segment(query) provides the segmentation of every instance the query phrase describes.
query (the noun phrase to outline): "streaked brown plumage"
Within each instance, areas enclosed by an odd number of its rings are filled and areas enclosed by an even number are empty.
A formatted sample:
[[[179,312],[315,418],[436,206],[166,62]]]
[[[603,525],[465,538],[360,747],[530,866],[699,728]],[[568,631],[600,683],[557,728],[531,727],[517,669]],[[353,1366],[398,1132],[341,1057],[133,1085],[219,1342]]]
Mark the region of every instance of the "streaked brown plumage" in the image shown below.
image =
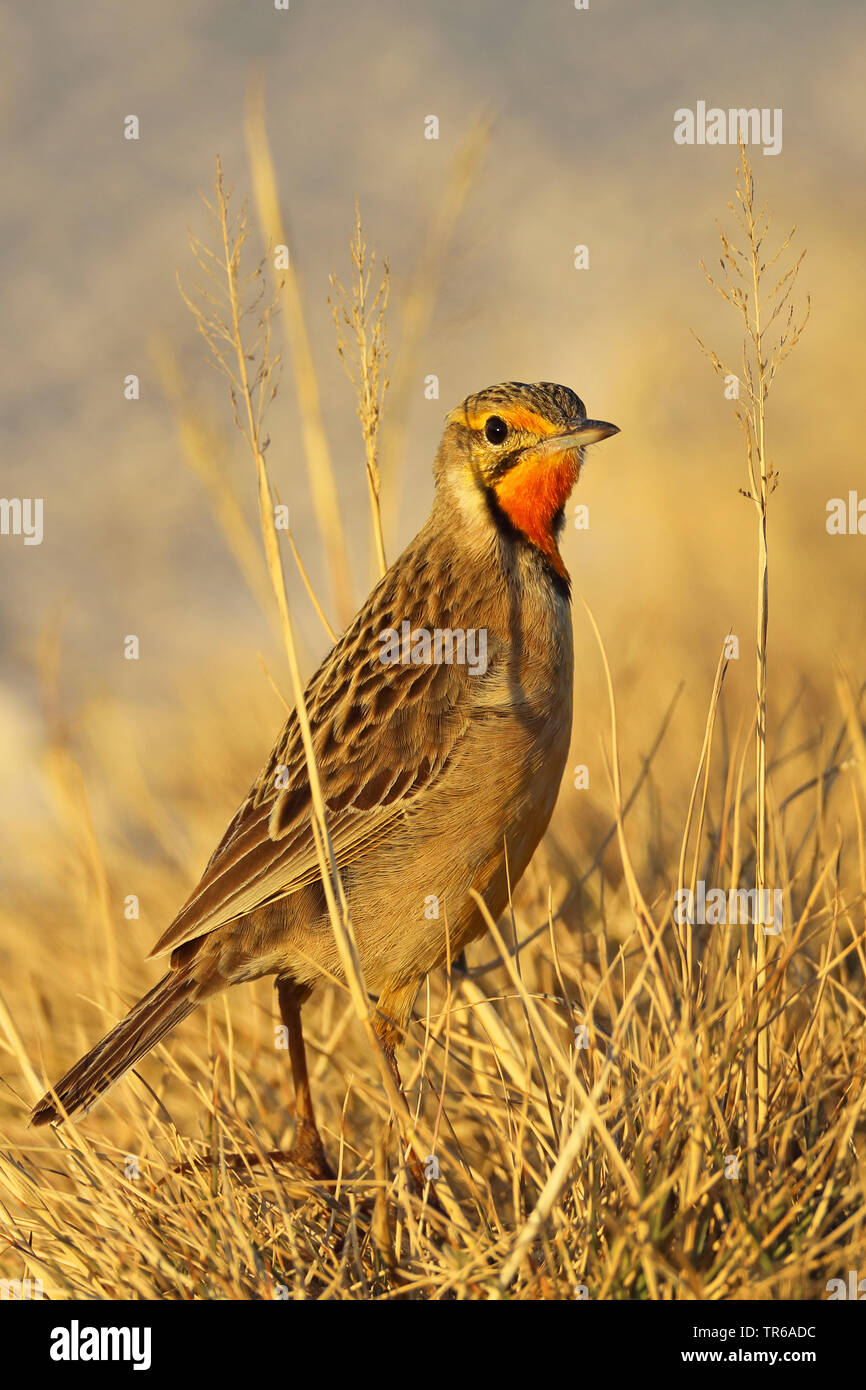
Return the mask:
[[[310,682],[306,699],[332,838],[368,986],[379,994],[378,1028],[391,1062],[423,976],[446,959],[446,919],[453,956],[485,928],[469,888],[477,889],[496,918],[549,823],[567,755],[572,711],[572,645],[568,579],[556,542],[565,504],[580,471],[583,446],[616,432],[615,426],[586,420],[582,401],[562,385],[507,383],[473,395],[449,415],[434,469],[437,493],[427,523],[388,571]],[[320,1177],[329,1172],[313,1117],[300,1028],[300,1008],[323,970],[342,979],[340,960],[325,904],[310,823],[310,795],[298,721],[291,714],[266,765],[223,836],[194,891],[151,954],[171,953],[169,974],[53,1088],[65,1113],[89,1106],[203,999],[229,985],[273,973],[289,1038],[297,1097],[298,1133],[292,1156]],[[382,632],[407,622],[415,629],[486,632],[486,670],[458,662],[382,663]],[[34,1107],[34,1124],[63,1118],[51,1092]]]

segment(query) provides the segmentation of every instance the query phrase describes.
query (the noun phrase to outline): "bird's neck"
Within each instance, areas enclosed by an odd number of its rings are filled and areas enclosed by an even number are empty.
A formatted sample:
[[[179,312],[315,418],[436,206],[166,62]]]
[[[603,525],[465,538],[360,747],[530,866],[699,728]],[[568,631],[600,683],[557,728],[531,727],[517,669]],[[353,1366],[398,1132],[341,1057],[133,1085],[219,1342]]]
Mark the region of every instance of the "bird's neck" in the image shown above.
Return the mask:
[[[548,460],[529,461],[524,465],[519,465],[504,475],[494,490],[496,503],[512,526],[542,553],[557,574],[567,582],[568,575],[558,547],[557,536],[562,527],[563,509],[577,480],[580,465],[576,451],[564,455],[552,462]]]

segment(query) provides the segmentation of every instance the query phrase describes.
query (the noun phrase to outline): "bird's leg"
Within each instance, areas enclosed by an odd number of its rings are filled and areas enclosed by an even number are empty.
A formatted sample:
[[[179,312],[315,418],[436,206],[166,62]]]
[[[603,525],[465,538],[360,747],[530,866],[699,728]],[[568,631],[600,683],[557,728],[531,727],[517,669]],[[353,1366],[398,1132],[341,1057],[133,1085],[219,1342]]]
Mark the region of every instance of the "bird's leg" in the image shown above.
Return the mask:
[[[326,1157],[316,1122],[309,1080],[301,1020],[301,1006],[309,991],[300,990],[291,980],[281,979],[276,982],[282,1020],[287,1030],[290,1057],[295,1094],[295,1108],[297,1127],[295,1142],[287,1156],[312,1176],[321,1180],[335,1180],[335,1175]]]
[[[405,1033],[405,1025],[417,992],[417,983],[398,992],[383,991],[378,1002],[374,1026],[398,1090],[405,1097],[402,1081],[396,1057],[396,1045]],[[430,1205],[441,1211],[432,1181],[426,1177],[421,1161],[413,1146],[409,1145],[406,1160],[412,1182],[419,1194],[423,1194],[429,1183],[429,1197]],[[395,1013],[401,1016],[402,1023],[395,1022]]]
[[[295,1094],[296,1134],[292,1148],[287,1150],[276,1149],[260,1154],[253,1152],[232,1155],[226,1158],[226,1167],[239,1172],[249,1166],[259,1165],[264,1161],[293,1163],[313,1178],[322,1181],[334,1181],[336,1176],[327,1160],[315,1120],[301,1021],[301,1007],[309,993],[289,979],[278,979],[276,985],[282,1021],[286,1027]],[[212,1156],[205,1155],[178,1166],[175,1171],[188,1172],[194,1167],[207,1166]]]
[[[413,1146],[409,1145],[406,1160],[412,1180],[419,1194],[423,1194],[427,1182],[420,1159]],[[383,1044],[386,1058],[399,1092],[404,1095],[402,1081],[397,1062],[394,1047],[389,1048]]]

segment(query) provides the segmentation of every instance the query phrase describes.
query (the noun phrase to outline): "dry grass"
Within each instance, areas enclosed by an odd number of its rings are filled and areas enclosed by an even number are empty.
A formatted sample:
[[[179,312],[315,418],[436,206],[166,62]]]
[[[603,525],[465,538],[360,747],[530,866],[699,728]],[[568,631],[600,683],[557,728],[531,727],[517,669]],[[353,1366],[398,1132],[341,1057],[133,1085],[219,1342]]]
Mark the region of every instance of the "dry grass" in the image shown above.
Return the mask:
[[[709,707],[693,743],[694,713],[659,697],[656,734],[642,761],[618,702],[600,633],[578,604],[575,618],[586,659],[597,649],[607,707],[603,745],[611,789],[592,805],[564,784],[560,816],[505,919],[472,951],[468,972],[453,969],[427,981],[403,1056],[408,1115],[383,1068],[319,799],[316,813],[323,874],[351,988],[321,990],[304,1015],[324,1139],[341,1173],[334,1191],[267,1168],[228,1169],[227,1155],[281,1145],[292,1131],[287,1055],[276,1047],[271,985],[264,980],[203,1009],[89,1117],[48,1136],[25,1131],[26,1104],[152,979],[142,957],[181,899],[263,753],[262,730],[280,722],[273,691],[241,669],[191,715],[186,690],[171,710],[129,710],[100,703],[64,719],[56,642],[46,644],[42,670],[48,718],[46,782],[57,802],[52,831],[23,829],[15,892],[0,905],[0,938],[15,942],[14,964],[0,997],[3,1139],[0,1157],[0,1273],[38,1278],[54,1298],[820,1298],[828,1279],[862,1267],[866,1213],[863,1148],[866,853],[866,764],[861,687],[842,669],[824,707],[758,681],[759,714],[730,700],[726,657],[704,675]],[[214,264],[219,308],[202,325],[223,361],[255,473],[268,568],[255,557],[232,483],[208,469],[200,424],[169,358],[164,373],[224,531],[254,592],[277,604],[294,702],[303,704],[265,454],[263,411],[273,385],[267,292],[245,338],[241,259],[246,223],[232,224],[221,178],[212,207],[224,255]],[[783,892],[783,928],[768,959],[750,926],[673,925],[674,891],[698,882],[735,888],[774,884]],[[438,1160],[444,1217],[408,1187],[402,1159],[405,1137]],[[262,125],[251,138],[270,241],[279,207]],[[772,474],[760,445],[750,479],[763,524]],[[335,593],[342,585],[324,487],[319,515]],[[306,391],[302,320],[294,332],[297,389]],[[658,670],[631,679],[642,696],[667,690]],[[181,1176],[173,1165],[206,1149],[211,1166]],[[318,395],[301,406],[315,454]],[[747,379],[763,424],[764,386]],[[297,286],[282,303],[288,316],[299,313]],[[138,892],[142,917],[117,909]]]
[[[710,284],[742,319],[741,381],[713,350],[707,351],[714,368],[733,387],[736,417],[744,437],[749,488],[742,493],[753,503],[757,524],[757,558],[756,705],[755,728],[756,786],[755,887],[759,899],[769,887],[767,856],[767,646],[769,619],[768,503],[780,474],[769,462],[766,422],[767,403],[776,372],[797,345],[809,315],[809,300],[802,318],[798,319],[793,298],[805,250],[787,268],[783,259],[792,242],[796,228],[788,234],[774,254],[765,249],[771,220],[766,204],[757,206],[752,168],[741,137],[735,201],[728,205],[746,245],[742,248],[720,227],[722,285],[701,265]],[[751,1148],[766,1126],[768,1109],[770,1033],[766,1015],[767,935],[759,928],[755,934],[754,986],[756,995],[758,1026],[753,1059],[749,1128]],[[766,281],[771,272],[774,285],[767,290]],[[741,384],[746,398],[739,397]]]
[[[385,395],[389,383],[384,371],[388,354],[385,339],[385,321],[389,292],[389,269],[386,261],[379,286],[371,296],[371,282],[376,254],[368,251],[358,206],[351,246],[352,277],[350,290],[346,289],[336,275],[330,276],[334,299],[331,303],[337,337],[337,349],[356,394],[364,451],[379,576],[384,575],[387,569],[380,506],[381,480],[378,459],[379,436]]]

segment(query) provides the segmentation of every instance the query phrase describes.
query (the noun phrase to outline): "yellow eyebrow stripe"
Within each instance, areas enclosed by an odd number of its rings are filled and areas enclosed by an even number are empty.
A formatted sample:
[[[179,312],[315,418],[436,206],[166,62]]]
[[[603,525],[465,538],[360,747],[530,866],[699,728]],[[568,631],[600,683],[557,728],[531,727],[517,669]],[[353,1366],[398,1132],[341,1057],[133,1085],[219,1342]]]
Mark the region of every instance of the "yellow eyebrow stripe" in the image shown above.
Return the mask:
[[[552,435],[558,432],[562,427],[526,407],[505,405],[501,407],[492,406],[465,416],[453,411],[451,418],[457,422],[464,423],[474,430],[481,430],[490,415],[498,415],[513,429],[519,432],[524,432],[540,437]]]

